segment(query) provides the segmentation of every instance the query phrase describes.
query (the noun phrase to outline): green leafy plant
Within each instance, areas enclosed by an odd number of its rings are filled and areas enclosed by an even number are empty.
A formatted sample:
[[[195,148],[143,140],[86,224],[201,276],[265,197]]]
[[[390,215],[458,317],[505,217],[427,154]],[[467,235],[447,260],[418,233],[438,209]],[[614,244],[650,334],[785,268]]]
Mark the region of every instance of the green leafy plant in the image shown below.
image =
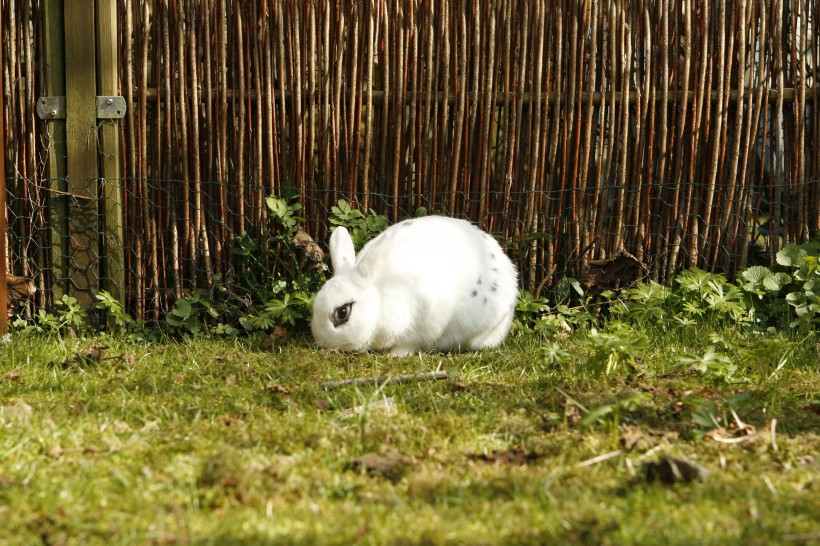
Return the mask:
[[[691,408],[691,418],[696,428],[695,432],[698,436],[702,436],[715,429],[729,427],[734,423],[741,423],[739,415],[748,410],[753,401],[752,392],[746,391],[727,395],[714,391],[711,396],[692,396],[686,399],[685,403]]]
[[[782,328],[786,327],[804,332],[816,330],[820,322],[820,268],[817,263],[820,253],[820,242],[816,241],[801,245],[787,245],[776,254],[776,265],[772,268],[761,266],[752,266],[741,273],[742,287],[750,295],[753,321],[756,327],[766,329]]]
[[[696,268],[692,268],[681,272],[674,280],[680,289],[678,295],[681,299],[681,311],[692,318],[700,317],[716,322],[724,321],[737,322],[743,322],[748,320],[748,305],[743,293],[738,287],[728,282],[725,276],[704,271]]]
[[[729,356],[719,351],[713,345],[706,348],[703,354],[686,353],[677,357],[676,360],[679,365],[685,367],[695,370],[702,374],[706,374],[719,377],[725,379],[731,379],[737,370],[737,366]]]
[[[644,392],[631,392],[611,403],[589,408],[582,404],[562,389],[557,387],[558,392],[564,396],[567,405],[575,406],[583,415],[578,423],[582,429],[589,430],[599,425],[603,425],[610,431],[613,447],[618,445],[619,427],[625,418],[626,414],[633,412],[651,403],[651,394]]]
[[[781,337],[762,337],[754,346],[738,348],[738,357],[744,366],[752,372],[764,372],[767,380],[775,377],[778,372],[795,359],[795,355],[801,348],[808,347],[815,334],[812,332],[798,340],[785,339]]]
[[[315,293],[310,287],[298,282],[289,282],[280,279],[273,286],[270,299],[266,302],[263,309],[259,311],[240,318],[240,323],[247,331],[266,330],[278,326],[295,326],[301,323],[306,323],[311,317],[313,301],[315,297]]]
[[[625,412],[631,412],[645,405],[651,400],[651,396],[647,393],[643,392],[635,392],[629,394],[612,404],[605,404],[587,411],[579,423],[583,428],[589,428],[603,421],[609,419],[615,429],[619,425]]]
[[[96,307],[106,313],[110,324],[119,333],[126,333],[132,330],[136,325],[135,321],[125,310],[121,302],[112,296],[109,292],[102,290],[95,296],[98,301]]]
[[[331,213],[329,217],[329,222],[335,226],[343,226],[348,229],[357,251],[365,244],[387,228],[388,222],[386,217],[378,214],[371,209],[365,213],[357,209],[352,208],[349,202],[341,198],[337,204],[331,207]],[[421,209],[416,213],[421,213],[426,214],[426,209]]]
[[[548,302],[545,298],[536,298],[528,290],[520,290],[516,306],[516,318],[519,325],[525,327],[533,327],[550,309]]]
[[[612,316],[630,320],[646,325],[664,325],[672,317],[676,318],[673,292],[671,288],[659,284],[651,280],[626,290],[620,298],[609,307]]]
[[[203,313],[215,319],[218,315],[213,306],[207,299],[202,298],[200,292],[193,292],[185,297],[176,300],[174,308],[166,315],[166,322],[173,330],[181,333],[194,335],[202,333],[204,328],[204,318]]]
[[[234,338],[238,336],[240,332],[240,330],[233,326],[229,324],[219,322],[215,327],[211,328],[211,333],[221,337]]]
[[[562,364],[568,361],[571,357],[570,352],[565,349],[563,345],[557,342],[552,342],[542,346],[541,351],[546,364]]]
[[[269,196],[266,200],[269,222],[265,236],[261,241],[244,233],[234,239],[234,251],[238,263],[236,276],[224,282],[215,282],[212,289],[187,295],[169,312],[166,322],[176,331],[194,334],[207,331],[215,335],[232,338],[243,332],[262,331],[284,325],[294,328],[305,328],[310,318],[313,298],[325,276],[323,268],[305,268],[296,242],[297,236],[306,237],[302,230],[304,220],[300,215],[302,208],[295,195],[288,198]]]
[[[305,220],[297,215],[303,207],[296,200],[298,196],[294,196],[290,200],[275,196],[270,196],[266,198],[266,204],[272,219],[277,222],[288,231],[294,230]]]
[[[55,301],[54,306],[54,313],[50,313],[41,308],[36,315],[36,320],[40,328],[49,332],[59,334],[69,329],[77,333],[85,333],[89,328],[88,317],[88,313],[79,303],[77,299],[64,293],[61,298]]]
[[[786,296],[786,301],[793,307],[796,317],[788,326],[804,331],[815,329],[820,323],[820,267],[818,263],[818,254],[820,254],[820,244],[815,243],[798,246],[790,245],[777,254],[777,260],[780,265],[792,269],[793,283],[797,285],[795,290],[789,292]]]
[[[546,291],[546,296],[534,295],[525,290],[520,291],[516,306],[516,316],[515,325],[518,330],[531,330],[539,334],[549,336],[561,331],[568,332],[573,326],[580,327],[594,323],[597,319],[588,306],[590,298],[586,298],[583,289],[578,281],[573,278],[567,277],[562,279],[553,287]],[[578,296],[583,299],[580,305],[571,305],[571,301],[577,301]],[[551,306],[549,301],[554,301],[555,305]]]
[[[581,343],[593,351],[588,363],[597,374],[610,374],[620,368],[634,369],[637,355],[648,346],[649,341],[647,336],[620,322],[613,322],[609,327],[609,331],[600,331],[596,328],[591,328],[587,338]]]

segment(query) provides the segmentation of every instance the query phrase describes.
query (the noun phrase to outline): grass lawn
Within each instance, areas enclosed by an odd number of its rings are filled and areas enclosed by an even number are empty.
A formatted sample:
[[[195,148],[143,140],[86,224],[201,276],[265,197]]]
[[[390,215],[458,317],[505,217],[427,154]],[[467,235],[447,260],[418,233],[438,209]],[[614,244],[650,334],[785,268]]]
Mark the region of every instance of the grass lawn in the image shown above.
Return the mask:
[[[631,361],[611,343],[591,343],[589,330],[550,339],[517,333],[500,350],[471,354],[432,354],[396,359],[380,354],[329,354],[298,338],[281,347],[266,347],[261,338],[151,343],[104,337],[63,339],[18,335],[0,346],[0,543],[5,544],[604,544],[819,544],[820,538],[820,343],[816,334],[801,338],[757,337],[737,331],[714,333],[683,326],[675,332],[651,335]],[[324,382],[350,378],[412,374],[446,370],[449,379],[322,388]],[[663,467],[665,455],[700,465]]]

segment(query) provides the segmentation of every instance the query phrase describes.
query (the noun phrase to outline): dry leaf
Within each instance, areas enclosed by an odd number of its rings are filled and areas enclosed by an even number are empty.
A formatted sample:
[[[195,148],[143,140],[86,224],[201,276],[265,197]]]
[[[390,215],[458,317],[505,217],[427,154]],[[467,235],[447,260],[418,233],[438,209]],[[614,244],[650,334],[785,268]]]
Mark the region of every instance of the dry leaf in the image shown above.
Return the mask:
[[[119,355],[118,359],[120,364],[126,366],[131,367],[136,364],[136,360],[134,356],[130,354],[124,353]]]
[[[479,461],[497,464],[509,464],[522,465],[530,463],[540,459],[543,455],[539,453],[532,452],[517,448],[513,448],[505,451],[494,451],[488,454],[483,453],[477,454],[469,454],[468,458]]]
[[[394,483],[400,480],[406,471],[407,467],[413,462],[411,458],[394,451],[380,454],[369,452],[348,462],[345,468],[354,471],[367,473],[368,475],[385,477]]]
[[[76,416],[84,412],[87,402],[84,400],[79,400],[69,405],[71,415]]]
[[[630,451],[636,448],[641,451],[644,451],[652,447],[654,447],[655,443],[650,436],[643,431],[640,426],[627,425],[622,426],[622,433],[619,441],[624,450]]]
[[[14,486],[18,485],[22,485],[22,482],[1,474],[0,475],[0,488]],[[2,513],[0,511],[0,516]]]
[[[19,400],[14,403],[4,407],[4,411],[5,415],[14,420],[18,421],[18,423],[25,423],[30,419],[33,413],[32,407],[22,400]]]
[[[277,337],[283,341],[283,342],[287,342],[289,339],[289,330],[281,326],[278,326],[273,329],[272,335]]]
[[[267,384],[265,388],[268,392],[279,394],[288,395],[291,391],[287,387],[277,384]]]
[[[565,415],[566,421],[569,425],[573,427],[577,425],[581,420],[582,416],[578,407],[573,404],[565,404]]]
[[[736,427],[734,425],[729,427],[720,427],[712,430],[705,434],[704,438],[727,444],[734,444],[743,443],[754,439],[756,435],[756,430],[754,426],[746,424],[741,428]]]
[[[266,338],[263,342],[264,348],[278,347],[288,343],[290,335],[289,330],[281,326],[276,326]]]
[[[357,542],[370,532],[371,528],[368,521],[364,521],[354,534],[351,541],[353,543]]]
[[[115,420],[112,424],[115,432],[119,434],[130,432],[132,431],[132,427],[126,422],[121,420]]]
[[[325,269],[324,262],[324,253],[320,246],[316,243],[310,235],[300,229],[295,235],[292,240],[293,245],[297,248],[297,252],[300,256],[299,265],[302,270],[310,271],[320,269]]]
[[[66,449],[59,445],[55,445],[50,448],[46,451],[46,455],[53,458],[58,458],[70,450]]]
[[[806,467],[815,465],[815,457],[811,455],[801,455],[796,457],[796,462],[802,467]]]
[[[17,381],[20,379],[20,374],[17,372],[12,371],[5,374],[1,377],[0,378],[0,383],[4,382],[8,382]]]
[[[342,411],[342,416],[346,418],[351,418],[365,411],[369,411],[378,412],[384,415],[390,416],[398,414],[398,410],[395,399],[392,397],[388,397],[374,402],[353,407]]]
[[[87,359],[92,361],[98,363],[102,360],[106,351],[110,347],[103,345],[93,346],[86,351],[82,356]]]
[[[462,391],[467,389],[467,384],[462,380],[459,379],[449,382],[449,386],[452,390],[457,391]]]
[[[246,364],[242,370],[243,373],[250,377],[257,377],[260,375],[258,371],[250,365]]]

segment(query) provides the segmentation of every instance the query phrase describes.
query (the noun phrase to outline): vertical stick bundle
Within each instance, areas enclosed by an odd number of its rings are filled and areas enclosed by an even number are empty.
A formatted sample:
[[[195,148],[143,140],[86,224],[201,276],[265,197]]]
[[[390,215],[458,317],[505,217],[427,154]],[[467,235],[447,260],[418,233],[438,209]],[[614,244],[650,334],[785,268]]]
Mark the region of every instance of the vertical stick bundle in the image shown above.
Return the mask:
[[[329,207],[341,197],[396,221],[423,205],[431,211],[471,218],[505,239],[528,290],[578,272],[584,263],[625,249],[649,264],[653,279],[668,283],[679,268],[693,266],[733,273],[746,266],[752,243],[773,254],[785,244],[819,236],[820,228],[819,6],[802,0],[730,0],[701,4],[639,1],[483,0],[388,2],[384,0],[305,0],[141,0],[121,4],[121,88],[130,109],[122,124],[129,298],[138,315],[156,319],[178,296],[233,272],[233,239],[244,231],[257,238],[265,234],[265,198],[271,194],[299,196],[313,237],[325,238]],[[41,287],[50,286],[45,210],[52,201],[41,158],[54,139],[33,113],[34,100],[44,92],[41,0],[4,2],[6,124],[11,262],[16,272],[36,276]]]

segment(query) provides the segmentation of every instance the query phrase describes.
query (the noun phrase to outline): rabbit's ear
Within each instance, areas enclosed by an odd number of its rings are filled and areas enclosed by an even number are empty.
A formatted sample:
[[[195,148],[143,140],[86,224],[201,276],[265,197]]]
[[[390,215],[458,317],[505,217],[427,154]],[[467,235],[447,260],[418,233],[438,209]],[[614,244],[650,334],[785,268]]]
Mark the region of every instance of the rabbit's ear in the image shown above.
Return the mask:
[[[346,228],[342,226],[338,226],[332,233],[329,244],[332,264],[334,269],[334,274],[350,268],[354,265],[355,257],[355,251],[353,242]]]

